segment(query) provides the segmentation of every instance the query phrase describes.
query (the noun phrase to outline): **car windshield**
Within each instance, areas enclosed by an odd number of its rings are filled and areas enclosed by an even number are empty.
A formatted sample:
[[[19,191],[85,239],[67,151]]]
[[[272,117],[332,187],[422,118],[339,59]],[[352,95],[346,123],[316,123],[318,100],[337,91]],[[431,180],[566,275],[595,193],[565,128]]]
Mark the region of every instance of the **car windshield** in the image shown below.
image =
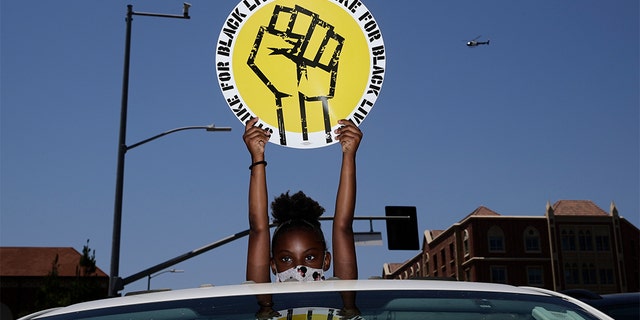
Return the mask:
[[[597,319],[575,305],[557,297],[510,293],[454,291],[391,290],[359,291],[357,295],[357,303],[364,319],[485,319]],[[228,297],[202,298],[150,303],[91,310],[43,318],[52,320],[65,319],[92,319],[99,320],[122,319],[152,319],[156,320],[173,319],[255,319],[255,314],[258,309],[256,296],[232,296]],[[279,311],[280,315],[277,319],[339,319],[338,312],[342,303],[339,292],[298,292],[273,294],[274,309]]]

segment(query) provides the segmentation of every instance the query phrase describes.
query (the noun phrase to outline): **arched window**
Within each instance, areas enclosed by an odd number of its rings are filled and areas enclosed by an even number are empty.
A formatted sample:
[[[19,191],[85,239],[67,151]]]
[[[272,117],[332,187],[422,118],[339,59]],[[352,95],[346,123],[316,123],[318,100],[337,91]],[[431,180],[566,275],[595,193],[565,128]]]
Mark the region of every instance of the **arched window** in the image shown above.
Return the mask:
[[[598,251],[609,251],[611,250],[610,241],[610,237],[608,228],[599,228],[594,230],[594,234],[595,250]]]
[[[565,282],[568,284],[579,284],[580,277],[579,276],[579,269],[577,264],[575,263],[571,264],[569,263],[565,263],[564,268]]]
[[[535,228],[530,226],[525,229],[523,236],[523,239],[525,252],[541,252],[540,243],[540,235],[539,231]]]
[[[463,245],[464,255],[465,257],[469,256],[470,252],[469,251],[469,235],[468,230],[464,230],[463,239]]]
[[[595,284],[597,283],[596,272],[597,272],[594,264],[592,263],[586,264],[588,263],[583,263],[582,268],[582,283],[585,284]]]
[[[571,229],[562,229],[561,232],[561,242],[562,250],[569,251],[575,251],[576,249],[576,243],[574,231]]]
[[[507,270],[505,266],[490,266],[490,274],[491,282],[494,283],[507,283]]]
[[[429,276],[431,268],[430,267],[430,256],[428,252],[425,255],[424,265],[425,267],[424,274],[425,276]]]
[[[488,244],[489,252],[505,252],[504,234],[503,230],[497,226],[492,226],[488,232]]]
[[[593,249],[593,245],[591,231],[589,230],[579,230],[578,235],[578,239],[579,247],[580,251],[592,251]]]
[[[537,286],[544,286],[543,268],[538,266],[529,266],[526,268],[527,274],[527,283],[528,285]]]

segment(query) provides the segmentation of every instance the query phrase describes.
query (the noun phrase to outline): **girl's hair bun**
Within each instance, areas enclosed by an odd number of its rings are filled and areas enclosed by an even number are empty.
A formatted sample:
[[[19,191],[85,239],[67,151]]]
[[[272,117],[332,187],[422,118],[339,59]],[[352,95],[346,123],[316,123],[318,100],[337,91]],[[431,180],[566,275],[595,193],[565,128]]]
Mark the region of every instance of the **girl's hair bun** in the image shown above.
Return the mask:
[[[289,190],[273,200],[271,206],[273,221],[278,224],[292,220],[304,220],[318,226],[320,225],[319,218],[324,212],[325,210],[319,203],[306,195],[301,191],[289,196]]]

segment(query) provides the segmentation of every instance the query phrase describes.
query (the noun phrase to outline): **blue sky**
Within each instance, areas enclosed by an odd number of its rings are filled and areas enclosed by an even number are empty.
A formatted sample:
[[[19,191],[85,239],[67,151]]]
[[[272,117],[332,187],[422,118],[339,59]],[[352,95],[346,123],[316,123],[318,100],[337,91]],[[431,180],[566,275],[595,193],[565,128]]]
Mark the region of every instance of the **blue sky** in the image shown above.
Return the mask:
[[[385,205],[417,206],[419,230],[448,228],[481,205],[504,215],[544,216],[546,203],[566,199],[591,200],[606,211],[614,200],[620,213],[635,225],[640,226],[639,179],[639,1],[443,1],[365,0],[382,30],[387,54],[385,82],[374,108],[361,127],[365,135],[358,156],[358,198],[356,216],[383,215]],[[0,241],[2,246],[59,246],[80,249],[89,238],[100,268],[109,273],[110,262],[117,147],[123,70],[126,4],[133,4],[134,11],[182,14],[182,1],[7,1],[1,2],[0,183]],[[127,276],[247,228],[247,193],[250,159],[241,138],[243,127],[225,104],[215,77],[214,46],[224,20],[239,0],[191,0],[191,20],[137,17],[133,20],[127,145],[173,128],[196,125],[232,126],[233,132],[186,131],[169,135],[128,152],[126,159],[120,275]],[[320,202],[332,215],[341,153],[337,145],[311,150],[291,149],[270,144],[267,151],[270,198],[288,190],[302,190]],[[152,287],[186,288],[208,283],[219,285],[243,282],[246,253],[246,237],[177,265],[183,274],[165,274],[152,280]],[[418,253],[411,251],[387,251],[385,247],[357,247],[361,278],[380,275],[384,262],[402,262]],[[491,45],[467,49],[465,42],[481,34]],[[130,284],[125,291],[146,289],[146,280]],[[386,236],[384,222],[376,221],[373,228]],[[368,222],[356,222],[356,231],[368,231]]]

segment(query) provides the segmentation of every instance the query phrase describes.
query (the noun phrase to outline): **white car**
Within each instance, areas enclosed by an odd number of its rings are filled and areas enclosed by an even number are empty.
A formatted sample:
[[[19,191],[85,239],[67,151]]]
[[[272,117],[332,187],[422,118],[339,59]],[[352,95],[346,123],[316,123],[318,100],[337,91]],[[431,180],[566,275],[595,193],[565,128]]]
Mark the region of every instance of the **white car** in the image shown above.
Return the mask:
[[[356,303],[361,313],[356,319],[378,320],[427,319],[523,319],[547,320],[556,319],[611,319],[607,315],[583,302],[559,293],[539,288],[510,286],[500,284],[435,280],[329,280],[307,283],[294,282],[261,284],[250,283],[238,285],[205,287],[199,288],[131,295],[82,303],[42,312],[21,319],[64,319],[152,319],[157,320],[180,319],[256,319],[256,313],[259,309],[256,295],[272,295],[273,309],[280,314],[270,319],[314,320],[325,319],[345,319],[340,312],[342,302],[340,293],[346,291],[356,292]]]

